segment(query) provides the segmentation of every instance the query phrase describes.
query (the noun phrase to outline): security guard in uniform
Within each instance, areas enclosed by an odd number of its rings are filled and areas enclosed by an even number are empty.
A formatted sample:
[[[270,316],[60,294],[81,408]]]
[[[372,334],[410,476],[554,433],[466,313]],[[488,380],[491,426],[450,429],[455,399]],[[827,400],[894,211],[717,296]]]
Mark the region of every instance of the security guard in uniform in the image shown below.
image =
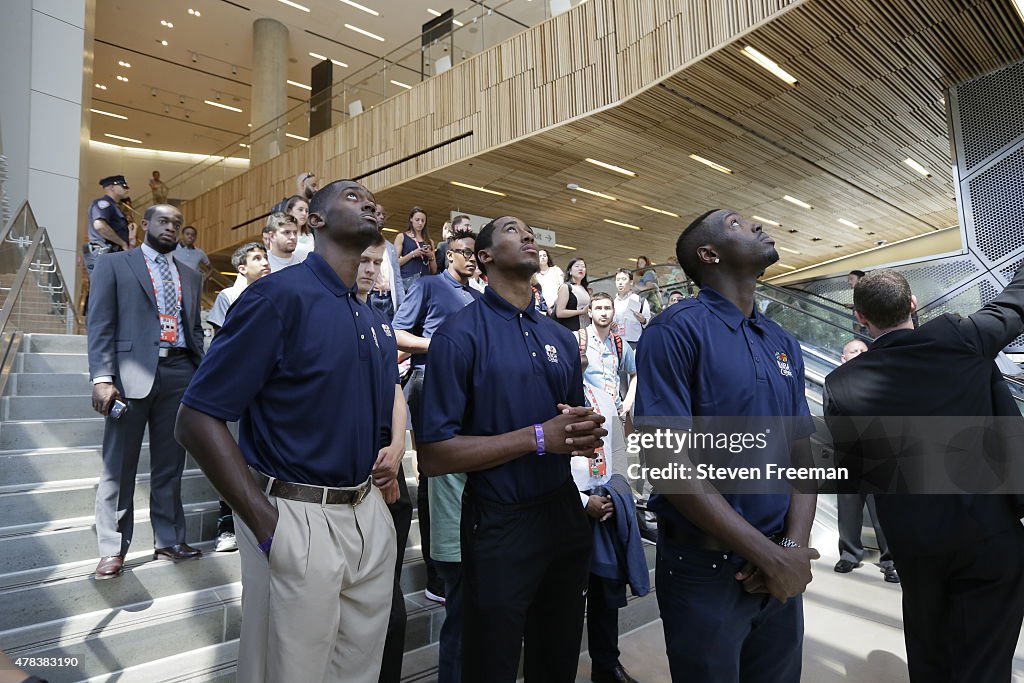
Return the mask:
[[[120,206],[120,202],[127,197],[129,187],[123,175],[115,175],[101,179],[100,184],[104,189],[104,195],[91,203],[89,210],[88,242],[83,247],[83,257],[87,270],[91,274],[94,268],[96,258],[102,254],[128,250],[130,246],[130,237],[129,222]]]

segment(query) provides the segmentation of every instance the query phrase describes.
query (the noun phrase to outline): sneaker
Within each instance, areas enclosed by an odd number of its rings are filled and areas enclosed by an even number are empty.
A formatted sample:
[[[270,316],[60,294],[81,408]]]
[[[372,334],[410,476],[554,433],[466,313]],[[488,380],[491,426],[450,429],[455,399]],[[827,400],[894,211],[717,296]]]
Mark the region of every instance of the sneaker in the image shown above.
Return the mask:
[[[852,570],[861,566],[861,563],[855,563],[844,559],[840,559],[834,567],[834,571],[838,573],[848,573],[852,571]]]
[[[427,599],[443,605],[445,604],[445,595],[443,586],[443,582],[438,581],[428,583],[428,584],[424,591],[424,594]]]
[[[884,581],[891,583],[900,584],[900,578],[895,567],[891,566],[883,566],[881,569],[884,575]]]
[[[215,548],[215,552],[229,552],[237,550],[237,543],[235,534],[232,532],[222,532],[217,538]]]

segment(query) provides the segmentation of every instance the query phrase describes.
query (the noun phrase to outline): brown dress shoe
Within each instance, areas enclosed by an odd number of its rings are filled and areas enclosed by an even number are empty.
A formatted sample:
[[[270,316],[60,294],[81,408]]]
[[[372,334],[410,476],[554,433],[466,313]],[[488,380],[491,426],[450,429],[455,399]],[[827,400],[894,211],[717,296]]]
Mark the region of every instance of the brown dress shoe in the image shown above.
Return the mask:
[[[124,558],[119,555],[101,557],[94,573],[95,580],[104,580],[114,578],[118,576],[122,573]]]
[[[158,548],[154,550],[154,559],[166,559],[176,561],[194,559],[202,556],[202,551],[183,543],[163,548]]]

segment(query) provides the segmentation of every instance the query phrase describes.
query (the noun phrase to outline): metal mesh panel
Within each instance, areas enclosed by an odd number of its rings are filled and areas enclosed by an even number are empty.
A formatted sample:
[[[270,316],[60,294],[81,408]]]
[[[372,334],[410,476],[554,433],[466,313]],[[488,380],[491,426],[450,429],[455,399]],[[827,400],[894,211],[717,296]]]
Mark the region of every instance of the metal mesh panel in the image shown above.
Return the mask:
[[[907,280],[922,306],[941,297],[971,277],[979,273],[981,269],[970,256],[958,256],[930,263],[896,268]]]
[[[926,306],[920,311],[919,316],[922,323],[946,313],[956,313],[965,316],[973,313],[997,295],[997,290],[987,278],[979,280],[952,297],[932,305]]]
[[[808,282],[793,286],[794,287],[825,298],[846,306],[852,306],[853,302],[852,291],[846,279],[846,274],[842,276]]]
[[[1008,284],[1016,272],[1024,262],[1024,258],[1017,259],[1009,265],[1005,266],[998,271],[998,273],[1004,283]]]
[[[1019,248],[1024,241],[1024,224],[1020,219],[1024,211],[1024,147],[1020,147],[972,179],[967,184],[974,227],[974,242],[979,252],[991,262],[997,262]]]
[[[1024,87],[1024,61],[978,79],[958,86],[956,90],[959,112],[958,120],[962,143],[962,157],[959,161],[963,169],[968,171],[1015,138],[1024,132],[1024,110],[1021,106],[1021,92]]]

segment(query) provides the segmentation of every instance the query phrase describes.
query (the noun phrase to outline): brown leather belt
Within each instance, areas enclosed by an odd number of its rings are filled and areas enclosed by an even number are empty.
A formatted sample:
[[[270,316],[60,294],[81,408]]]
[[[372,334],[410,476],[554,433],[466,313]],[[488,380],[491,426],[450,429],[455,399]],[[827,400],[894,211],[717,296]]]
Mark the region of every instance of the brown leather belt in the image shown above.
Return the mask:
[[[338,488],[317,486],[288,482],[268,476],[250,467],[252,475],[261,488],[267,495],[300,502],[334,505],[345,504],[357,506],[368,496],[372,486],[372,479],[368,478],[365,483],[357,487]]]
[[[671,540],[676,543],[704,550],[728,553],[732,551],[730,547],[718,539],[696,529],[690,530],[682,529],[666,517],[659,515],[658,520],[659,531],[663,533]]]

